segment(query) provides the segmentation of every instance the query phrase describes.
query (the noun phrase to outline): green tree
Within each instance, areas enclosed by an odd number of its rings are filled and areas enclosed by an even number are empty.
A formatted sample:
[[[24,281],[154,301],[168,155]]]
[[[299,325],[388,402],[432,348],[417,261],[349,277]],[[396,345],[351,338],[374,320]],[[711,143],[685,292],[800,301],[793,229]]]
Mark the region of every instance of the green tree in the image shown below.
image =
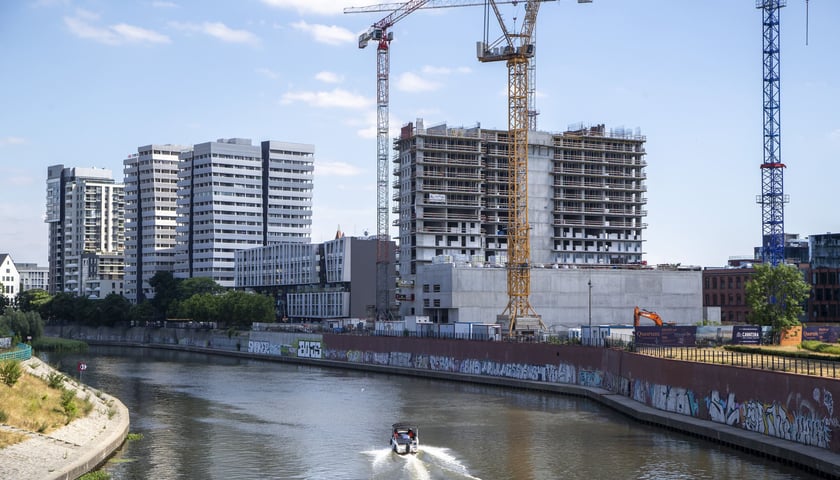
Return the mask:
[[[40,315],[36,312],[23,312],[15,310],[10,310],[0,317],[1,330],[14,332],[15,335],[24,340],[31,336],[33,340],[39,338],[43,335],[44,323]]]
[[[25,312],[32,311],[38,312],[44,315],[43,307],[49,303],[52,298],[48,292],[42,289],[30,289],[32,290],[23,291],[18,294],[18,305],[20,310]]]
[[[219,301],[220,297],[207,293],[192,296],[180,303],[180,306],[177,317],[182,318],[189,318],[197,322],[204,322],[217,321],[219,309]]]
[[[46,319],[48,323],[59,322],[75,322],[77,317],[76,312],[76,297],[70,293],[60,292],[53,296],[47,303],[43,305],[42,314]]]
[[[800,324],[799,317],[804,313],[803,304],[810,294],[810,287],[805,281],[801,272],[793,265],[781,264],[774,267],[768,264],[757,264],[751,278],[746,284],[746,300],[751,309],[749,319],[751,323],[773,327],[774,333],[777,338],[782,330]]]
[[[184,279],[178,286],[178,293],[177,298],[181,300],[186,300],[196,295],[205,294],[210,294],[212,295],[224,293],[226,289],[210,278],[206,277],[193,277],[195,278]]]
[[[182,280],[174,278],[172,272],[164,271],[159,271],[149,280],[149,284],[154,290],[154,297],[149,301],[157,312],[157,319],[164,319],[166,316],[172,302],[178,298],[178,288]]]
[[[112,327],[117,324],[126,322],[129,318],[129,312],[132,304],[124,297],[115,293],[111,293],[97,303],[100,314],[101,325]]]
[[[250,328],[251,324],[255,322],[270,323],[275,321],[276,317],[273,299],[269,296],[258,294],[239,291],[230,291],[220,297],[219,314],[219,322],[231,326]]]
[[[2,315],[8,308],[12,306],[12,302],[6,297],[4,295],[0,295],[0,315]]]
[[[131,306],[128,315],[129,320],[133,321],[136,325],[143,326],[148,322],[154,321],[160,318],[153,304],[149,301],[145,301]]]

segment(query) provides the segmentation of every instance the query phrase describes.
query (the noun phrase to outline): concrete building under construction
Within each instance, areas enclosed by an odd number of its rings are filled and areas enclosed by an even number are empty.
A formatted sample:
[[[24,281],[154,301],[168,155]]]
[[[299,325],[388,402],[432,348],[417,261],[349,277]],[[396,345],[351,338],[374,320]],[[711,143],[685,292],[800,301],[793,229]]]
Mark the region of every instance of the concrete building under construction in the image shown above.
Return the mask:
[[[416,277],[423,267],[436,263],[457,263],[488,267],[504,265],[507,261],[508,187],[508,130],[473,128],[450,128],[443,124],[425,129],[422,118],[403,127],[395,145],[395,212],[399,215],[395,223],[399,228],[399,272],[401,278],[397,297],[402,315],[426,315],[433,306],[419,303],[418,286],[426,283]],[[607,130],[602,124],[594,127],[575,126],[562,133],[529,132],[528,181],[528,210],[530,229],[530,258],[534,267],[638,266],[643,263],[643,231],[645,227],[645,137],[638,132],[621,129]]]

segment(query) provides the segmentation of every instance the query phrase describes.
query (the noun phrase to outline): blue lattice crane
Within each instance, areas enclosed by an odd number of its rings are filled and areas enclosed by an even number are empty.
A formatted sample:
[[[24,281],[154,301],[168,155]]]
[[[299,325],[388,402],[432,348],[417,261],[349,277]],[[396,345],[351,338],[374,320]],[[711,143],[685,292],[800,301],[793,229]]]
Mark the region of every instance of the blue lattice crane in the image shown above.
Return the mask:
[[[762,237],[761,260],[774,266],[785,261],[784,237],[784,205],[790,198],[784,194],[784,165],[781,161],[780,140],[780,76],[779,61],[780,57],[779,24],[780,9],[786,5],[786,0],[756,0],[756,8],[763,10],[763,127],[764,149],[763,162],[761,166],[761,195],[757,197],[757,203],[761,204],[762,216]]]

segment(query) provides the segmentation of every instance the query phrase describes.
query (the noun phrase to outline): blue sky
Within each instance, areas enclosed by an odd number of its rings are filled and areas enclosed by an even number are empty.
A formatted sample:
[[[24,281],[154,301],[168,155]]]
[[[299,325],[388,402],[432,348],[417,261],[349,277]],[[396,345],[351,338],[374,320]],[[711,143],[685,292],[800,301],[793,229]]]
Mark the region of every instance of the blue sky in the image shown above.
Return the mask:
[[[4,64],[0,94],[0,249],[18,262],[47,263],[47,229],[44,223],[46,170],[49,165],[108,167],[121,182],[123,160],[140,146],[155,143],[191,144],[231,137],[311,143],[316,147],[313,241],[331,239],[339,225],[348,236],[376,230],[376,47],[358,50],[357,36],[386,13],[343,14],[343,8],[378,3],[366,0],[115,1],[99,0],[10,1],[0,2],[0,56]],[[537,25],[537,101],[539,129],[558,133],[574,123],[639,128],[647,138],[648,211],[645,249],[647,262],[719,266],[730,256],[750,254],[761,238],[759,166],[762,162],[762,17],[753,0],[595,0],[590,5],[562,0],[542,4]],[[781,159],[786,165],[786,232],[804,235],[840,231],[837,195],[840,166],[840,74],[836,48],[840,43],[840,1],[810,1],[809,43],[806,47],[805,0],[790,0],[781,13]],[[421,116],[427,124],[507,128],[506,68],[500,63],[480,64],[475,58],[475,42],[483,36],[483,7],[419,10],[395,25],[391,57],[390,121],[392,132]],[[501,7],[509,23],[524,16],[522,5]]]

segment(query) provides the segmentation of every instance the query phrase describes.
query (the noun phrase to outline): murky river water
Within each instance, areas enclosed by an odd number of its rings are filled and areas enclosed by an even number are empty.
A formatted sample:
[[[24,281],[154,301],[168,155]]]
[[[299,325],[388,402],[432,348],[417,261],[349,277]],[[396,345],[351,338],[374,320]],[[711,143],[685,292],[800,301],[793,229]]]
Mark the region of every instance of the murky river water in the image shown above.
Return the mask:
[[[88,366],[81,381],[118,397],[131,410],[131,432],[142,434],[142,439],[129,442],[104,469],[115,479],[487,479],[802,479],[815,478],[782,465],[689,437],[648,427],[586,399],[460,383],[169,351],[95,346],[88,354],[41,355],[48,362],[77,378],[76,363],[83,360]],[[415,456],[397,456],[388,449],[390,424],[405,420],[419,424],[421,452]]]

